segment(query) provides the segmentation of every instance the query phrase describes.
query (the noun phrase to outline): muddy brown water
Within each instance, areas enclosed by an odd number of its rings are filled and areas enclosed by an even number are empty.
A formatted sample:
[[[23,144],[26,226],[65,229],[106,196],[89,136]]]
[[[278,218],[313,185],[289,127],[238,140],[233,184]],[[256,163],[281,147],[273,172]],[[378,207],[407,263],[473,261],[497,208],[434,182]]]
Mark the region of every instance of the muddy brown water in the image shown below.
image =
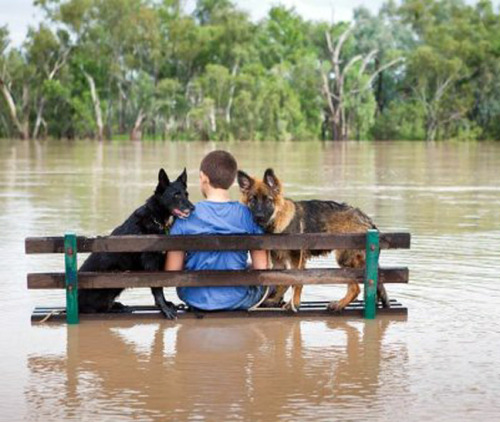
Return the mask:
[[[452,143],[239,143],[227,144],[195,143],[126,143],[64,142],[26,143],[2,141],[0,145],[0,388],[0,420],[86,421],[157,420],[315,420],[500,420],[500,144]],[[411,284],[388,286],[389,294],[409,308],[409,318],[381,317],[369,323],[359,319],[298,320],[289,319],[122,322],[85,322],[74,328],[63,325],[30,325],[30,313],[35,305],[64,305],[63,291],[26,291],[26,272],[62,270],[62,256],[24,256],[23,240],[27,235],[62,235],[68,228],[85,235],[104,234],[118,224],[150,194],[160,165],[175,177],[186,164],[189,171],[189,186],[195,201],[201,199],[197,186],[197,167],[202,156],[217,146],[233,151],[245,171],[260,174],[270,165],[283,180],[289,196],[300,199],[315,198],[334,199],[351,203],[371,214],[382,229],[412,232],[412,250],[384,252],[380,260],[386,265],[409,265],[411,272]],[[305,300],[339,298],[344,292],[343,287],[305,287]],[[136,290],[124,293],[123,303],[152,304],[152,298],[148,291]],[[330,266],[329,258],[311,262],[310,266]]]

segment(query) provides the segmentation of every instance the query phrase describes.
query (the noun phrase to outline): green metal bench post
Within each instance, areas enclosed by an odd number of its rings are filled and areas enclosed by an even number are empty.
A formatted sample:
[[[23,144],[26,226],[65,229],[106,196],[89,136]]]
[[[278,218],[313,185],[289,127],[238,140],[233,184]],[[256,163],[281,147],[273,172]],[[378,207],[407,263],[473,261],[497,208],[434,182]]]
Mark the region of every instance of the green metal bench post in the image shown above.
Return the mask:
[[[377,282],[379,265],[378,265],[380,249],[379,236],[378,230],[368,230],[366,234],[366,264],[364,282],[364,292],[365,308],[364,315],[365,319],[374,319],[376,315],[377,299]]]
[[[65,270],[66,298],[66,318],[68,324],[79,324],[78,305],[78,286],[77,263],[77,241],[75,233],[66,233],[64,237]]]

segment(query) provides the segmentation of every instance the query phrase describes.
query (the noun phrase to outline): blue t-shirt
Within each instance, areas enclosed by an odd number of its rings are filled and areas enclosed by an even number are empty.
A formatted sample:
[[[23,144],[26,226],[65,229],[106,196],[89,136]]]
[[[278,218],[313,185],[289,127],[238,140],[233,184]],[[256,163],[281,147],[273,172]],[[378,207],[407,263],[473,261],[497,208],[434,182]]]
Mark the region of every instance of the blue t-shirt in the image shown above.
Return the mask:
[[[221,202],[203,201],[196,204],[195,209],[187,219],[177,219],[170,230],[170,235],[240,234],[262,234],[262,230],[254,221],[250,210],[244,205],[238,202]],[[254,289],[248,286],[235,286],[203,287],[178,287],[177,292],[180,299],[192,307],[204,310],[223,310],[239,309],[242,303],[247,302],[249,298],[255,295]],[[245,269],[247,265],[248,251],[187,251],[184,268],[191,271],[202,270],[240,270]]]

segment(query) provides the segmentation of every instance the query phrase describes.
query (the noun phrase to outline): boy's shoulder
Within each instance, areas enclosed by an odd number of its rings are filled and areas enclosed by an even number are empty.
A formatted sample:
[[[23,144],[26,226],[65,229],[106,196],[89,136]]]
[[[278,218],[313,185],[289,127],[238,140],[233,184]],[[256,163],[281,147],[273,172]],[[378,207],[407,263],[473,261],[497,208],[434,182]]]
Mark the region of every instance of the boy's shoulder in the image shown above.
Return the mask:
[[[217,214],[224,215],[229,217],[233,217],[238,219],[253,220],[253,217],[249,208],[244,204],[240,202],[236,201],[220,202],[202,201],[197,203],[195,207],[194,218],[210,218],[214,213]]]
[[[223,208],[233,210],[235,211],[250,212],[249,208],[243,203],[237,201],[217,202],[205,200],[199,202],[195,204],[195,211],[203,211],[208,209],[212,210],[213,209],[221,209]]]
[[[195,209],[187,219],[176,219],[172,229],[171,234],[190,234],[214,230],[219,231],[232,230],[236,229],[248,233],[261,233],[260,228],[255,224],[252,213],[246,205],[236,201],[220,202],[202,201],[195,204]]]

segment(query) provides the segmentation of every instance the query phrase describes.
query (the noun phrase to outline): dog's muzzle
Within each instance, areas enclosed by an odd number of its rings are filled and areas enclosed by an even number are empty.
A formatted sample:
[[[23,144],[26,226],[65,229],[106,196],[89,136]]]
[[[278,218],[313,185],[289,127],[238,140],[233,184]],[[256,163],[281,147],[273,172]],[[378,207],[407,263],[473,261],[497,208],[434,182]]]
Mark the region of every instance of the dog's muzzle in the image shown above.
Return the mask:
[[[264,227],[266,226],[268,222],[266,216],[262,215],[254,215],[254,219],[257,224]]]
[[[179,209],[175,208],[177,209],[172,210],[172,214],[176,217],[182,219],[188,218],[191,213],[191,209],[185,209],[183,210]]]

